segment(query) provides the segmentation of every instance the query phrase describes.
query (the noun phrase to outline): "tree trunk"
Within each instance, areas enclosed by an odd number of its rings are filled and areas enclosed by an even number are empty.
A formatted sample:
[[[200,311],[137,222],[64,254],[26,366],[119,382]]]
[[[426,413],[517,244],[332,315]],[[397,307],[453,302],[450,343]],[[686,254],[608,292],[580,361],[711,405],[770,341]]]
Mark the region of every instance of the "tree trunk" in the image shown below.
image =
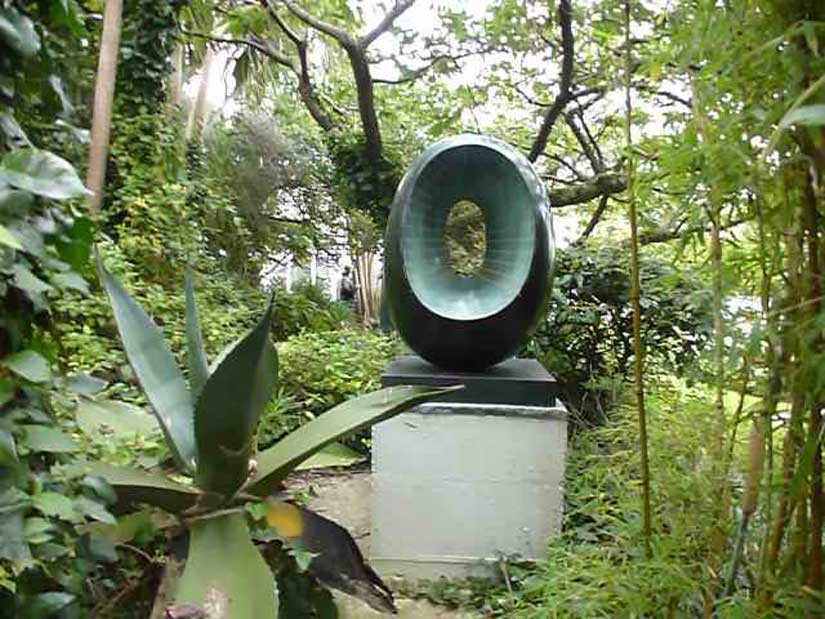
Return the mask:
[[[214,50],[208,46],[202,64],[200,81],[196,97],[191,107],[186,129],[186,141],[199,140],[206,112],[207,96],[209,86],[211,70],[215,55]]]
[[[122,15],[122,0],[106,0],[104,11],[103,28],[97,75],[95,85],[93,116],[86,183],[89,190],[88,207],[91,214],[96,214],[100,209],[102,203],[111,126],[112,106],[114,96]]]

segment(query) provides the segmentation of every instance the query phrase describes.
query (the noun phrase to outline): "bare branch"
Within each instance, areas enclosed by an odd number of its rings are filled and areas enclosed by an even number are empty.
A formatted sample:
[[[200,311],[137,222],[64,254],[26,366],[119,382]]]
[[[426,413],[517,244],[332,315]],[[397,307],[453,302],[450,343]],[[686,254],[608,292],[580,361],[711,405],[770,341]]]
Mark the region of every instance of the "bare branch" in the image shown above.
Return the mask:
[[[614,172],[606,172],[581,183],[548,191],[548,197],[552,208],[558,208],[587,202],[601,196],[620,193],[626,189],[626,181],[623,174]]]
[[[394,7],[389,11],[375,28],[360,38],[358,42],[361,47],[365,49],[376,39],[388,30],[396,19],[413,5],[416,0],[403,0],[400,2],[396,3]]]
[[[271,17],[277,24],[284,33],[296,46],[300,45],[302,40],[295,31],[290,28],[280,16],[275,9],[270,0],[261,0],[262,3]]]
[[[280,64],[289,68],[298,73],[296,62],[278,50],[274,49],[250,35],[246,38],[242,39],[217,36],[206,33],[181,29],[181,34],[198,38],[204,39],[211,42],[246,46],[250,47],[271,58]]]
[[[573,244],[579,244],[585,241],[593,231],[604,213],[608,204],[609,198],[609,194],[603,194],[599,203],[591,218],[580,236]]]
[[[598,174],[605,171],[606,167],[600,156],[594,148],[595,144],[591,142],[589,137],[579,126],[577,121],[573,112],[566,112],[565,117],[566,123],[576,138],[580,145],[584,154],[588,160],[594,173]]]
[[[710,225],[701,225],[682,230],[682,227],[685,222],[682,219],[674,228],[668,229],[661,229],[639,235],[639,243],[644,245],[666,242],[686,237],[690,235],[700,233],[705,234],[711,231]],[[746,216],[733,219],[720,226],[719,230],[726,230],[738,226],[751,220],[753,216]]]
[[[289,11],[308,26],[337,40],[344,47],[356,45],[356,41],[344,30],[321,20],[312,15],[299,5],[289,0],[279,0]]]
[[[558,13],[559,21],[562,34],[562,63],[559,92],[552,104],[548,109],[541,126],[529,153],[528,158],[531,162],[535,162],[546,146],[550,133],[555,122],[570,99],[570,90],[572,79],[574,55],[574,41],[572,29],[572,11],[571,0],[559,0]]]

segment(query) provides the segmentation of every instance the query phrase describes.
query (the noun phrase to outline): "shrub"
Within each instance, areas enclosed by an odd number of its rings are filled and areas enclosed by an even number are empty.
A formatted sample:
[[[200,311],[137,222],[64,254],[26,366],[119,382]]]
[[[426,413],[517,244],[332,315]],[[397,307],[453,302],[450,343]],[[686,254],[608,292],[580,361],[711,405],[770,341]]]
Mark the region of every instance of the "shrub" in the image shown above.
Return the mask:
[[[579,414],[584,422],[599,421],[622,387],[632,368],[632,310],[629,302],[630,282],[624,247],[618,245],[589,245],[569,247],[557,256],[556,275],[547,317],[526,349],[562,382],[567,405]],[[642,336],[647,360],[661,367],[678,372],[698,356],[711,335],[710,292],[694,271],[681,269],[655,255],[643,254],[640,258],[642,325]]]
[[[308,332],[289,338],[278,346],[280,386],[277,396],[270,403],[262,418],[259,436],[259,447],[267,445],[289,431],[351,397],[371,391],[379,387],[380,374],[387,363],[399,350],[398,341],[370,331],[350,328],[334,331]]]
[[[290,293],[277,284],[274,292],[273,329],[273,337],[279,342],[306,331],[324,332],[353,326],[355,321],[354,311],[348,303],[332,301],[327,293],[318,285],[307,282],[298,282]]]

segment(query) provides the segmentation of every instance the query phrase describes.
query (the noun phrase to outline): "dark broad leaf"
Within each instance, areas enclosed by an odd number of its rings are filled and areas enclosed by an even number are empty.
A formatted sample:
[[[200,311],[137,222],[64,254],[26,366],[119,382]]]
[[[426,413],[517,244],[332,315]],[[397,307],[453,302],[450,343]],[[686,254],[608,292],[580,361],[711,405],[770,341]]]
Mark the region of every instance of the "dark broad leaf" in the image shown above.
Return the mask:
[[[4,187],[0,186],[0,212],[22,215],[28,212],[34,205],[34,197],[31,192],[14,189],[7,186]]]
[[[16,148],[31,147],[32,145],[27,136],[23,130],[12,115],[4,113],[0,113],[0,131],[5,135],[6,143],[12,148]]]
[[[116,519],[106,508],[102,503],[88,498],[84,496],[79,496],[74,501],[74,505],[75,509],[80,515],[105,524],[116,524]]]
[[[78,540],[77,545],[79,554],[93,561],[107,563],[115,563],[118,559],[117,552],[115,546],[110,540],[103,536],[91,532],[83,534]]]
[[[7,467],[16,465],[18,461],[14,436],[8,431],[0,428],[0,467],[4,466]]]
[[[85,294],[89,293],[88,285],[81,275],[74,271],[67,272],[54,274],[51,278],[51,282],[59,288],[66,289],[73,289]]]
[[[191,272],[188,268],[185,275],[186,328],[187,352],[190,392],[194,406],[209,376],[209,372],[207,360],[204,350],[200,328],[198,320]]]
[[[17,188],[45,197],[58,200],[68,199],[84,195],[86,191],[73,166],[65,160],[50,152],[36,149],[19,149],[6,154],[0,165],[0,181]]]
[[[104,380],[87,373],[78,373],[68,376],[65,380],[64,384],[67,389],[75,393],[85,395],[93,395],[101,391],[109,384]]]
[[[68,522],[73,522],[78,520],[78,515],[70,498],[56,492],[47,491],[33,496],[33,507],[46,516],[55,517]]]
[[[352,399],[326,412],[293,432],[268,449],[258,454],[258,472],[248,483],[246,491],[257,496],[266,496],[272,493],[278,483],[303,461],[329,444],[356,431],[394,416],[418,404],[463,387],[459,386],[439,388],[422,386],[395,386]]]
[[[41,425],[23,425],[24,436],[21,443],[34,452],[61,453],[71,453],[77,451],[78,446],[72,438],[64,433],[56,427]]]
[[[36,595],[26,601],[21,610],[21,619],[41,619],[47,617],[53,617],[56,613],[70,604],[75,601],[75,595],[61,591],[52,591]]]
[[[158,418],[169,446],[180,469],[191,473],[195,468],[197,453],[193,428],[193,408],[184,379],[159,329],[116,279],[107,272],[98,257],[98,265],[102,281],[110,300],[126,354]]]
[[[14,264],[12,268],[13,276],[13,285],[27,293],[27,296],[40,295],[47,292],[53,288],[51,286],[33,274],[29,268],[22,263],[19,262]]]
[[[19,376],[31,382],[39,383],[48,381],[51,377],[51,373],[48,361],[40,354],[32,350],[23,350],[0,360],[0,365],[4,366]]]
[[[195,488],[175,482],[165,476],[137,469],[117,467],[101,463],[91,463],[86,467],[89,474],[103,477],[114,489],[118,496],[118,507],[128,508],[143,503],[159,507],[171,513],[179,513],[197,504],[203,495]]]
[[[40,41],[31,19],[11,7],[0,7],[0,39],[9,47],[22,56],[29,57],[37,53],[40,48]]]
[[[159,426],[155,418],[128,404],[109,400],[95,401],[82,398],[78,401],[75,418],[79,427],[89,437],[99,437],[101,433],[122,436],[148,435],[158,430]]]
[[[199,485],[205,489],[221,493],[232,493],[242,485],[248,474],[248,463],[253,445],[254,435],[260,415],[269,399],[277,379],[277,354],[270,338],[271,322],[271,305],[260,321],[227,356],[206,382],[198,401],[195,413],[195,433],[199,455],[197,476]]]
[[[12,488],[0,494],[0,559],[17,560],[31,559],[31,552],[25,539],[24,524],[24,515],[30,505],[25,494],[16,489]]]
[[[277,597],[273,575],[251,540],[244,513],[232,513],[195,521],[190,528],[189,553],[176,595],[176,604],[191,604],[198,607],[210,606],[219,610],[215,615],[239,619],[259,619],[263,617],[277,619],[278,614]]]
[[[367,563],[349,532],[338,524],[305,508],[289,503],[270,499],[266,501],[266,522],[279,537],[283,538],[294,548],[299,549],[310,556],[309,572],[325,585],[361,599],[371,607],[382,612],[396,612],[393,597],[390,590]]]
[[[15,393],[15,385],[9,380],[4,378],[0,378],[0,408],[14,397]]]
[[[82,480],[83,486],[92,490],[94,494],[107,504],[115,503],[117,499],[116,493],[108,482],[103,477],[96,475],[86,475]]]

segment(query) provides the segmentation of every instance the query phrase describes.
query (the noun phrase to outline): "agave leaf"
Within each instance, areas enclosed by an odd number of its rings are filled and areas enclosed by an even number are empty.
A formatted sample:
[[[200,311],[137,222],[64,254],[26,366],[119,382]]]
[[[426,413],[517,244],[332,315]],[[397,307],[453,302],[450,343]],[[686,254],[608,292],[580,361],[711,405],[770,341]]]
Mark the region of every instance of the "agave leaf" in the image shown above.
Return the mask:
[[[194,471],[197,455],[193,426],[193,406],[184,379],[159,329],[116,279],[107,272],[98,255],[97,259],[101,279],[109,297],[126,354],[159,421],[167,442],[180,469],[190,473]]]
[[[270,338],[271,305],[256,327],[231,351],[206,382],[197,403],[195,413],[195,434],[199,456],[197,472],[198,484],[205,489],[225,494],[233,493],[242,485],[248,474],[248,465],[259,417],[269,398],[277,380],[277,354]]]
[[[213,360],[208,369],[210,376],[217,369],[226,358],[244,339],[245,335],[242,335],[224,347]]]
[[[86,467],[90,475],[97,475],[106,480],[113,488],[117,494],[119,508],[126,508],[142,504],[147,504],[158,507],[170,513],[179,513],[201,502],[204,496],[198,489],[178,483],[161,474],[153,473],[135,468],[118,467],[99,462],[91,463]]]
[[[464,387],[458,386],[437,388],[425,386],[412,385],[390,387],[352,399],[331,409],[288,435],[273,446],[257,455],[258,469],[256,475],[250,480],[245,491],[256,496],[266,496],[273,492],[277,484],[302,462],[330,443],[370,425],[387,419],[429,399]]]
[[[231,513],[197,521],[191,526],[188,558],[177,589],[176,603],[181,605],[188,604],[204,610],[205,616],[238,619],[259,619],[263,617],[277,619],[278,613],[276,584],[269,568],[252,542],[245,518],[244,513]]]
[[[350,533],[343,527],[331,520],[299,505],[268,498],[265,505],[267,523],[277,536],[286,540],[290,546],[310,555],[309,572],[325,585],[361,599],[371,607],[383,613],[397,613],[393,598],[389,588],[367,563]]]
[[[185,277],[186,323],[187,354],[189,374],[190,393],[194,406],[201,391],[209,376],[208,364],[203,345],[201,332],[198,320],[191,271],[187,269]]]

